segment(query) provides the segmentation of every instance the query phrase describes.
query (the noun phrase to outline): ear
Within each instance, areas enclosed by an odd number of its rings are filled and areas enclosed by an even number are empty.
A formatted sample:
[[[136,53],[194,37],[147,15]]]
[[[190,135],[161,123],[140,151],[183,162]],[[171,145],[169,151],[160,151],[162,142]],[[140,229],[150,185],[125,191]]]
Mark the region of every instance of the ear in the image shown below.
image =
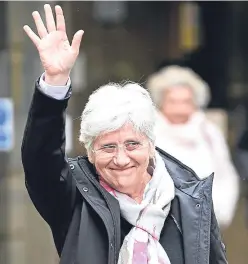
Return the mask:
[[[149,155],[152,160],[155,156],[155,145],[151,143],[150,144],[149,151]]]
[[[89,162],[93,164],[94,164],[94,157],[92,152],[90,151],[87,152]]]

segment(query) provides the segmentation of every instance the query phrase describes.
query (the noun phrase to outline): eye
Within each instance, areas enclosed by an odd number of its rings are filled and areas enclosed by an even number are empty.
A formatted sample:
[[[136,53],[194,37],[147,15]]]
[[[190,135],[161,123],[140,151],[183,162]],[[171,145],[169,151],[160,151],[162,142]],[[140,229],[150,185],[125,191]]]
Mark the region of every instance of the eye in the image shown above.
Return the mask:
[[[136,149],[140,146],[140,143],[138,142],[127,142],[125,145],[125,146],[128,151],[132,151]]]
[[[115,152],[116,148],[116,146],[114,145],[105,145],[100,149],[104,151],[104,152],[111,153]]]

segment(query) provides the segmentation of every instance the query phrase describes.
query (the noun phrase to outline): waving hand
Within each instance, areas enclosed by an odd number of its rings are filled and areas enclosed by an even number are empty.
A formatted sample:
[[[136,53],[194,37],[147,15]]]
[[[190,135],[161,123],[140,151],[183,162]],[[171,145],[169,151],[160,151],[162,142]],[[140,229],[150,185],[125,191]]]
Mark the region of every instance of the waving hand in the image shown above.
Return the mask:
[[[25,25],[24,30],[36,47],[39,53],[40,59],[45,71],[45,78],[47,82],[53,85],[64,85],[68,78],[71,70],[77,58],[79,51],[81,40],[84,32],[81,30],[77,31],[74,36],[71,45],[67,37],[65,21],[62,8],[59,6],[55,6],[56,22],[53,15],[52,10],[50,5],[46,4],[44,7],[46,20],[46,27],[44,24],[38,11],[32,13],[33,18],[37,29],[38,35],[35,34],[29,26]]]

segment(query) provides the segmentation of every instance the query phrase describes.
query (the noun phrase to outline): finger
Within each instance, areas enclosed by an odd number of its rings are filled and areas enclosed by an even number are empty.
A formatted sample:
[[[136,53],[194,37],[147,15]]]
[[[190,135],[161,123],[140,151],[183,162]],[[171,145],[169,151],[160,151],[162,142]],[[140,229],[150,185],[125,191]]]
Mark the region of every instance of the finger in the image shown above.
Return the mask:
[[[32,41],[37,48],[40,42],[40,39],[32,30],[29,26],[25,25],[23,28],[26,33]]]
[[[61,31],[66,32],[65,20],[64,18],[63,11],[61,7],[57,5],[58,6],[55,6],[56,19],[57,29],[57,30]]]
[[[53,31],[56,31],[56,27],[54,18],[51,6],[49,4],[45,4],[44,6],[46,21],[47,28],[49,33]]]
[[[34,21],[36,25],[37,30],[40,37],[41,38],[43,38],[48,34],[43,22],[40,16],[39,12],[36,11],[32,13]]]
[[[75,52],[78,52],[80,47],[81,42],[83,34],[84,34],[84,31],[82,30],[80,30],[76,32],[73,38],[71,48],[72,46],[72,50]]]

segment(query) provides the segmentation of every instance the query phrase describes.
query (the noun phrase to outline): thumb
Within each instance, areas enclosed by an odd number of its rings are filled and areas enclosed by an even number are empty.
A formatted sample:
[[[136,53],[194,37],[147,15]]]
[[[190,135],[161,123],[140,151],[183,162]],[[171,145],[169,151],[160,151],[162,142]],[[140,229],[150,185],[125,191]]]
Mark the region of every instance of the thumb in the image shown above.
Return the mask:
[[[76,32],[73,38],[71,48],[72,46],[72,50],[75,52],[78,52],[80,47],[81,40],[84,33],[84,31],[82,30],[80,30]]]

